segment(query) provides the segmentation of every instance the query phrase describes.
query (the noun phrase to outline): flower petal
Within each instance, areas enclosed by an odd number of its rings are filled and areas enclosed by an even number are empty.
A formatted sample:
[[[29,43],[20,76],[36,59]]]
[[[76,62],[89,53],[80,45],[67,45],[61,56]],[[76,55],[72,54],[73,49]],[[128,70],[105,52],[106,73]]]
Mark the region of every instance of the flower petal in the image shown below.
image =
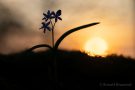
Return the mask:
[[[47,30],[51,31],[51,28],[50,27],[46,27],[46,29],[49,29]]]
[[[58,10],[56,13],[57,16],[60,16],[61,14],[61,10]]]
[[[46,17],[47,19],[48,15],[44,13],[43,13],[44,17]]]
[[[48,18],[43,17],[45,18],[42,18],[42,20],[46,20]]]
[[[50,16],[50,20],[51,19],[55,18],[55,13],[56,12],[52,11]]]
[[[51,15],[55,15],[55,12],[53,11],[52,10]]]
[[[48,10],[47,15],[50,15],[50,13],[51,15],[50,10]]]
[[[57,18],[60,20],[62,20],[62,18],[60,17]]]

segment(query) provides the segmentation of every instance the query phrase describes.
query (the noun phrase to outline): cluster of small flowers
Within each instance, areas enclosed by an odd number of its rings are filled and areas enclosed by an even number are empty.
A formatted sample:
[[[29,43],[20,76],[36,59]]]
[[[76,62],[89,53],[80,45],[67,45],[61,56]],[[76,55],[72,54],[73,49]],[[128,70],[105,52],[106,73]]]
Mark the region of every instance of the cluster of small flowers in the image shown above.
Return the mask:
[[[44,34],[46,30],[49,30],[50,31],[54,29],[54,27],[55,23],[59,20],[62,20],[61,16],[60,18],[61,14],[61,10],[59,10],[56,12],[48,10],[47,13],[43,13],[44,16],[42,20],[44,20],[44,22],[42,22],[42,26],[43,27],[39,28],[44,30]],[[54,25],[51,20],[54,19],[55,19]],[[51,23],[52,26],[50,26]]]

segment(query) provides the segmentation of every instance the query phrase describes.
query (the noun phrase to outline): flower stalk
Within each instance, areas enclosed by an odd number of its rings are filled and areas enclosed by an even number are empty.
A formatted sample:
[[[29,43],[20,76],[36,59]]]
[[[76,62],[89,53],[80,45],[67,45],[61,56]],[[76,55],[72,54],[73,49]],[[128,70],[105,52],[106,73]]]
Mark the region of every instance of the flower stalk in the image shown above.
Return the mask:
[[[43,29],[44,30],[44,34],[46,31],[47,30],[52,32],[52,46],[54,48],[54,27],[55,27],[55,25],[58,20],[62,20],[62,18],[60,16],[61,15],[61,10],[58,10],[56,13],[54,11],[50,11],[49,9],[47,13],[43,13],[44,17],[42,20],[44,20],[44,22],[42,22],[42,27],[40,29]],[[52,20],[54,20],[52,21]],[[53,21],[55,21],[53,22]]]
[[[52,46],[54,49],[54,28],[56,23],[56,21],[53,25],[52,20],[50,20],[52,27]]]
[[[44,20],[42,23],[42,25],[40,29],[44,30],[43,31],[44,34],[46,31],[47,30],[52,32],[52,46],[51,46],[47,44],[42,44],[34,46],[33,47],[29,49],[29,51],[33,51],[34,49],[42,47],[46,47],[53,51],[54,67],[54,76],[55,80],[54,81],[56,84],[55,88],[56,86],[56,88],[59,86],[57,86],[59,83],[58,84],[57,69],[57,63],[56,59],[58,47],[63,40],[65,38],[72,33],[77,31],[80,30],[84,29],[85,28],[93,26],[99,24],[99,22],[96,22],[80,26],[69,30],[62,35],[56,42],[55,44],[54,41],[54,37],[55,39],[54,34],[54,32],[55,26],[58,21],[58,20],[62,20],[61,16],[60,18],[61,14],[61,10],[59,10],[56,12],[48,10],[48,11],[47,13],[43,13],[44,17],[42,20]]]

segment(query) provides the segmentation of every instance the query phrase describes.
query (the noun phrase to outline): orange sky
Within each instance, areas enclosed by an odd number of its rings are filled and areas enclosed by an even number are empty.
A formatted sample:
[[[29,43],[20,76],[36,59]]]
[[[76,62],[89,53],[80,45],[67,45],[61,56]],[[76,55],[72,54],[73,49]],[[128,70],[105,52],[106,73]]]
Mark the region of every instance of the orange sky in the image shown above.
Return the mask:
[[[135,58],[134,53],[135,55],[134,46],[133,15],[133,0],[66,0],[68,1],[62,0],[20,0],[0,0],[0,4],[4,5],[11,13],[12,14],[16,16],[17,23],[18,22],[20,22],[23,27],[23,28],[20,32],[18,31],[14,32],[14,34],[10,34],[13,32],[9,32],[9,33],[5,35],[8,37],[4,37],[3,42],[0,47],[0,51],[3,53],[8,53],[16,51],[19,51],[37,44],[46,43],[50,42],[50,35],[51,35],[48,31],[46,35],[45,35],[41,32],[43,31],[38,30],[41,25],[42,14],[43,12],[49,10],[47,9],[56,10],[61,9],[62,11],[62,15],[63,21],[56,24],[56,28],[55,35],[56,39],[63,33],[69,29],[73,28],[77,26],[89,23],[96,22],[101,22],[99,25],[91,27],[73,34],[65,39],[60,46],[60,48],[62,48],[72,50],[80,50],[85,45],[86,41],[96,36],[103,38],[108,44],[109,49],[108,50],[109,53],[112,53],[123,54],[127,56],[131,56]],[[20,36],[21,40],[17,38]],[[4,49],[2,45],[6,45],[5,46]],[[12,28],[8,28],[10,29],[14,29],[14,27]],[[19,46],[21,47],[15,47],[17,46],[15,45]]]

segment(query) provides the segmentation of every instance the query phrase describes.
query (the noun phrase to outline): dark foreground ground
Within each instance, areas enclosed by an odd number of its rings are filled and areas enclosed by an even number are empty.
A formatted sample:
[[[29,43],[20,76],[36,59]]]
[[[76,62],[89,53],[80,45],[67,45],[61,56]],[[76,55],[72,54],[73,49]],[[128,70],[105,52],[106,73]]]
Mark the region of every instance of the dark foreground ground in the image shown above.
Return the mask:
[[[11,90],[33,90],[31,89],[40,90],[52,90],[56,87],[60,90],[89,90],[106,89],[112,88],[114,89],[119,88],[123,88],[129,90],[129,88],[134,88],[135,86],[135,60],[134,60],[130,58],[126,58],[122,56],[112,55],[105,57],[91,57],[86,54],[82,53],[78,51],[67,51],[61,50],[54,54],[50,51],[42,52],[38,53],[30,52],[24,52],[16,54],[8,55],[0,55],[0,90],[6,90],[4,89]],[[57,60],[57,84],[56,84],[54,76],[54,60]]]

